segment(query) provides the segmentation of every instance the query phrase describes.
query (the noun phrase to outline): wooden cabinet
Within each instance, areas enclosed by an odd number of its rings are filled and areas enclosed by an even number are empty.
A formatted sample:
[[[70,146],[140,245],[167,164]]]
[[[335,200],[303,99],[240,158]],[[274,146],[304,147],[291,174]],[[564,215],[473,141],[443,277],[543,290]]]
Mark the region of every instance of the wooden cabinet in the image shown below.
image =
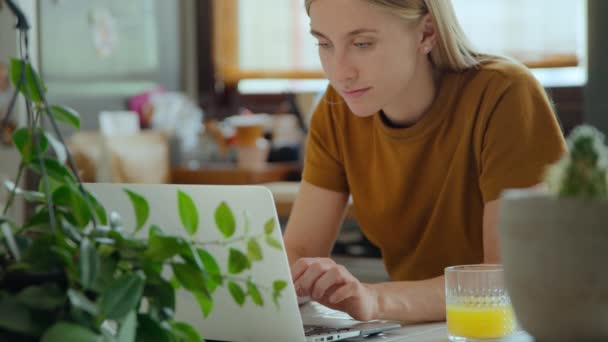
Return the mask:
[[[301,164],[297,162],[293,163],[268,163],[267,166],[261,169],[241,169],[232,164],[214,164],[206,165],[196,169],[182,168],[175,168],[171,170],[171,182],[174,184],[204,184],[227,185],[243,185],[287,181],[299,181],[301,173]]]

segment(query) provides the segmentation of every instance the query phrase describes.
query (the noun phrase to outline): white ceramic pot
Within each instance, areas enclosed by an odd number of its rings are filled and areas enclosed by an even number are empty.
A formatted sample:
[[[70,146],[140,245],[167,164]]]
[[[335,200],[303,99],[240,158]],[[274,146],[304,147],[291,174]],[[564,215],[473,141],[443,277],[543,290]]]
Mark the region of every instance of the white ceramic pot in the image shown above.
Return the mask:
[[[598,201],[578,199],[557,199],[540,192],[531,190],[510,190],[502,194],[499,218],[499,231],[501,255],[504,266],[505,282],[517,317],[522,327],[539,341],[608,341],[608,201]]]

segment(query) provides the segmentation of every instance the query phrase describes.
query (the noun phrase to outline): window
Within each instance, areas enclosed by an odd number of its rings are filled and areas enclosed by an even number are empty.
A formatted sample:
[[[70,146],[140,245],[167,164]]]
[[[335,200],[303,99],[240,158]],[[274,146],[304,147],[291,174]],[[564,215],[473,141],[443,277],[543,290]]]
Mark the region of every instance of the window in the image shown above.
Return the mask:
[[[214,0],[215,32],[215,63],[219,78],[233,84],[243,79],[262,78],[294,79],[323,78],[318,58],[315,41],[309,34],[309,20],[304,9],[304,0]],[[586,0],[452,0],[457,14],[464,29],[477,49],[484,52],[503,54],[517,58],[531,67],[564,67],[581,65],[585,58],[586,24]]]
[[[463,28],[476,48],[484,52],[503,54],[519,59],[531,67],[559,67],[576,66],[585,57],[586,43],[586,0],[452,0],[456,13]]]
[[[246,78],[323,78],[318,58],[315,41],[309,33],[309,21],[304,8],[304,0],[213,0],[215,22],[214,31],[215,65],[219,72],[218,76],[228,83],[234,83]]]

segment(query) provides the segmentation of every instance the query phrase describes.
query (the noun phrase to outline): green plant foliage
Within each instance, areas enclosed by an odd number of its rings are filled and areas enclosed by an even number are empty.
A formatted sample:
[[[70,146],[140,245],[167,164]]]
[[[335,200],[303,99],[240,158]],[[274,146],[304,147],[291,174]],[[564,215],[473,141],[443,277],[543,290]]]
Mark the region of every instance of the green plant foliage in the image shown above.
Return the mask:
[[[129,190],[125,190],[131,201],[133,206],[136,218],[136,223],[135,232],[137,232],[143,228],[149,216],[150,208],[148,202],[141,196]]]
[[[608,148],[604,142],[604,135],[593,127],[584,125],[576,128],[568,138],[569,153],[556,163],[548,168],[546,175],[545,180],[551,192],[560,197],[579,197],[591,199],[598,198],[608,198]]]
[[[214,210],[214,227],[200,227],[199,212],[193,199],[184,191],[176,191],[177,211],[185,234],[181,236],[167,235],[162,228],[149,220],[153,209],[144,197],[128,188],[124,189],[124,195],[130,201],[136,221],[134,227],[124,227],[116,213],[109,213],[97,199],[83,188],[75,174],[64,162],[67,158],[53,156],[48,149],[51,144],[58,155],[66,147],[42,129],[42,118],[57,121],[76,129],[80,128],[80,115],[72,109],[60,106],[50,106],[46,103],[44,83],[31,65],[24,60],[11,60],[11,79],[30,103],[33,119],[28,126],[17,130],[12,141],[22,157],[19,174],[27,170],[37,173],[41,179],[35,190],[18,189],[19,179],[5,184],[12,196],[20,196],[35,208],[22,226],[16,225],[10,217],[0,216],[0,339],[8,340],[75,341],[116,341],[121,342],[144,341],[199,341],[203,338],[189,324],[175,321],[176,291],[189,291],[196,299],[205,318],[211,315],[214,307],[213,295],[219,287],[225,287],[237,304],[262,306],[272,298],[275,305],[286,286],[285,280],[277,280],[270,286],[256,282],[247,272],[264,258],[263,244],[280,249],[282,244],[271,236],[276,229],[274,219],[270,219],[258,230],[264,232],[257,236],[251,235],[252,224],[246,214],[242,228],[238,226],[232,209],[227,202],[219,202]],[[228,254],[227,265],[220,265],[207,247],[211,245],[224,249]],[[219,230],[222,238],[218,241],[197,242],[196,235],[209,233],[214,229]]]
[[[50,114],[56,121],[64,123],[76,129],[80,129],[80,117],[79,113],[72,109],[67,107],[61,106],[50,106]]]

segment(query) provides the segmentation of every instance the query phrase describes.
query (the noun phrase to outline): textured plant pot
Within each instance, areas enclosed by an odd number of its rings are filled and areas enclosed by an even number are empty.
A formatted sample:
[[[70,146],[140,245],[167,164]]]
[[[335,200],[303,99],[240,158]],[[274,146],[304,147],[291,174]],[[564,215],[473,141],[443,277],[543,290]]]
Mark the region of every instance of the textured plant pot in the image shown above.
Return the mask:
[[[503,193],[498,224],[501,254],[505,275],[505,282],[517,317],[522,327],[539,341],[608,341],[608,201],[594,201],[578,199],[555,199],[537,191],[525,190],[511,190]]]

